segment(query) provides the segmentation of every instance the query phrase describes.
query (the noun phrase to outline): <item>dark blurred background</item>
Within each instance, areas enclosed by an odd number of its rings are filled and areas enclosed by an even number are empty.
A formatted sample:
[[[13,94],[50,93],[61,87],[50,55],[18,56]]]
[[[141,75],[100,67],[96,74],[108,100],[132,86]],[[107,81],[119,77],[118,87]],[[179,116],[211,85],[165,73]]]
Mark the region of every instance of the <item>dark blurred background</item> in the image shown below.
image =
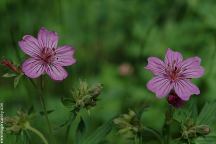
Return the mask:
[[[58,125],[64,122],[68,118],[69,112],[60,101],[60,96],[69,95],[71,89],[77,85],[79,79],[85,80],[92,84],[99,82],[104,83],[104,90],[96,107],[90,110],[90,115],[91,121],[90,128],[92,131],[102,123],[121,113],[127,112],[129,108],[133,109],[140,105],[149,105],[150,107],[142,116],[143,124],[154,128],[161,129],[164,119],[164,112],[167,103],[165,99],[160,100],[156,99],[155,95],[147,90],[146,85],[147,81],[151,79],[152,74],[144,69],[148,56],[156,56],[164,59],[165,52],[168,47],[181,52],[185,58],[194,56],[198,56],[202,58],[202,65],[205,69],[205,74],[201,79],[193,81],[198,85],[201,90],[201,95],[192,97],[197,99],[200,107],[206,101],[210,101],[215,99],[216,87],[215,77],[216,77],[215,59],[216,49],[216,0],[152,0],[36,0],[0,0],[0,57],[9,59],[18,64],[24,61],[26,57],[19,47],[18,42],[26,34],[37,36],[37,33],[41,27],[45,27],[49,30],[55,31],[60,35],[59,45],[70,44],[76,49],[75,55],[77,63],[67,68],[70,74],[68,78],[62,82],[54,82],[47,76],[46,81],[45,92],[48,108],[56,110],[49,115],[53,125]],[[13,79],[0,78],[0,100],[4,102],[5,115],[13,115],[17,109],[22,108],[27,109],[31,106],[31,102],[35,103],[37,111],[41,109],[36,93],[30,82],[23,77],[17,88],[13,88]],[[107,138],[108,142],[113,144],[122,143],[129,143],[123,138],[119,137],[114,128]],[[43,126],[45,122],[43,118],[38,117],[33,122],[35,127],[45,133],[47,128]],[[64,128],[56,132],[56,137],[60,142],[64,135]],[[13,138],[12,136],[8,136],[6,141],[10,144]],[[2,66],[1,74],[5,73]]]

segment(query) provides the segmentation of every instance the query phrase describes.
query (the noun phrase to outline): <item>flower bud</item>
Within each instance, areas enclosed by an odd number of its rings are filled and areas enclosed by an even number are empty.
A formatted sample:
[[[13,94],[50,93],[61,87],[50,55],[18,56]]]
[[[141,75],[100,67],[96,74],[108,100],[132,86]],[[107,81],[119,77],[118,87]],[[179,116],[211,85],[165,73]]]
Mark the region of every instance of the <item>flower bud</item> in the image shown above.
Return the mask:
[[[197,133],[202,135],[206,135],[210,133],[210,129],[208,125],[198,125],[200,126],[196,126],[196,131]]]
[[[171,104],[173,107],[178,108],[182,107],[185,103],[185,101],[183,101],[173,90],[168,96],[167,100],[169,104]]]
[[[5,117],[4,122],[5,120],[6,132],[11,133],[17,134],[21,132],[22,130],[26,128],[25,125],[26,127],[26,123],[28,123],[28,115],[26,113],[19,111],[17,111],[17,115],[13,117]]]
[[[118,117],[113,120],[114,124],[118,127],[119,130],[118,131],[119,134],[123,134],[125,137],[129,138],[133,137],[139,133],[142,129],[142,126],[140,122],[137,117],[136,113],[134,111],[130,110],[129,111],[127,114],[122,114],[122,115]]]
[[[62,99],[63,105],[70,108],[72,107],[72,110],[77,111],[79,111],[84,108],[85,109],[89,109],[95,106],[98,99],[98,97],[101,93],[103,86],[102,88],[102,84],[97,84],[90,87],[89,86],[87,83],[88,82],[80,81],[80,83],[78,87],[71,92],[71,97],[65,98]]]
[[[15,65],[14,65],[12,61],[5,59],[4,58],[1,62],[1,64],[13,71],[13,72],[18,73],[22,73],[21,69]]]

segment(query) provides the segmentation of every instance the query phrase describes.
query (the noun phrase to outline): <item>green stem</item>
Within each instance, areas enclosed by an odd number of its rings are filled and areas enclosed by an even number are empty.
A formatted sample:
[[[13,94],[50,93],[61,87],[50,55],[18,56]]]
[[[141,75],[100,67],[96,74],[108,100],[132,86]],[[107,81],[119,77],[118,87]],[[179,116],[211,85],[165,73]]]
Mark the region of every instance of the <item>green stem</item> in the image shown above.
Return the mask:
[[[49,134],[52,135],[50,136],[54,138],[51,124],[50,123],[47,112],[47,107],[46,109],[45,101],[43,95],[44,84],[43,81],[43,76],[41,76],[40,83],[40,92],[39,96],[41,104],[43,108],[46,121],[48,126],[49,132]]]
[[[167,111],[166,112],[165,119],[165,123],[163,127],[164,142],[166,144],[170,144],[171,135],[170,134],[170,126],[173,119],[173,112],[174,110],[172,106],[170,105],[169,104]]]
[[[28,122],[26,125],[26,129],[30,130],[31,131],[36,134],[36,135],[40,137],[44,144],[48,144],[48,142],[42,133],[36,129],[32,127],[31,126]]]

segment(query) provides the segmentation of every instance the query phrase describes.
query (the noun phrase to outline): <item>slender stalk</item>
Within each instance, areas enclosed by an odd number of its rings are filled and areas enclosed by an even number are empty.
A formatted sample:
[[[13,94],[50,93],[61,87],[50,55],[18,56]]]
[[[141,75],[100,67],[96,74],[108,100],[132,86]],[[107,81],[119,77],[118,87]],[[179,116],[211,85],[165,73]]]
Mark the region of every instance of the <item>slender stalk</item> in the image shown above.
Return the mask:
[[[41,132],[34,128],[28,123],[26,125],[26,129],[30,130],[31,131],[36,134],[36,135],[40,137],[44,144],[48,144],[48,142],[44,136]]]
[[[40,92],[39,96],[41,104],[43,108],[46,121],[48,126],[49,132],[49,133],[53,138],[53,133],[51,125],[48,117],[47,110],[45,103],[45,101],[43,95],[44,89],[44,85],[43,76],[41,76],[40,81]]]
[[[172,106],[170,105],[169,104],[165,117],[165,123],[163,127],[164,142],[166,144],[170,144],[171,135],[170,134],[170,127],[173,117],[173,112],[174,110]]]

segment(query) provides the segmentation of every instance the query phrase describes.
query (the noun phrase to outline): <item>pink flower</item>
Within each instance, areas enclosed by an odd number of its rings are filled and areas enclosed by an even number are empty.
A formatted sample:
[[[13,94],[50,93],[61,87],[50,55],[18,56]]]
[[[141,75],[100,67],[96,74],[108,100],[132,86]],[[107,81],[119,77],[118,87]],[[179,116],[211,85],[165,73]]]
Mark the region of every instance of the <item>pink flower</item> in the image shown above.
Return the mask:
[[[198,57],[194,57],[183,60],[183,59],[182,55],[178,52],[173,51],[170,49],[168,49],[165,57],[165,61],[163,61],[155,57],[152,57],[148,58],[148,64],[145,68],[150,71],[155,75],[153,79],[148,82],[147,87],[150,91],[154,92],[159,99],[168,95],[172,92],[172,93],[175,92],[179,98],[185,101],[189,100],[189,99],[192,94],[196,94],[196,95],[200,94],[200,91],[198,87],[191,83],[191,79],[193,78],[197,78],[201,77],[204,73],[204,69],[200,66],[201,59]]]
[[[61,46],[62,47],[57,47],[58,40],[59,38],[56,32],[52,32],[45,29],[46,28],[41,28],[38,34],[38,37],[36,38],[30,35],[25,35],[21,41],[19,41],[19,45],[23,52],[30,56],[32,58],[27,59],[22,65],[22,70],[26,76],[30,77],[31,78],[36,78],[45,73],[46,73],[54,80],[60,80],[58,81],[65,79],[68,75],[68,74],[64,68],[64,66],[68,66],[74,64],[76,61],[73,57],[75,51],[71,46],[67,45]]]

